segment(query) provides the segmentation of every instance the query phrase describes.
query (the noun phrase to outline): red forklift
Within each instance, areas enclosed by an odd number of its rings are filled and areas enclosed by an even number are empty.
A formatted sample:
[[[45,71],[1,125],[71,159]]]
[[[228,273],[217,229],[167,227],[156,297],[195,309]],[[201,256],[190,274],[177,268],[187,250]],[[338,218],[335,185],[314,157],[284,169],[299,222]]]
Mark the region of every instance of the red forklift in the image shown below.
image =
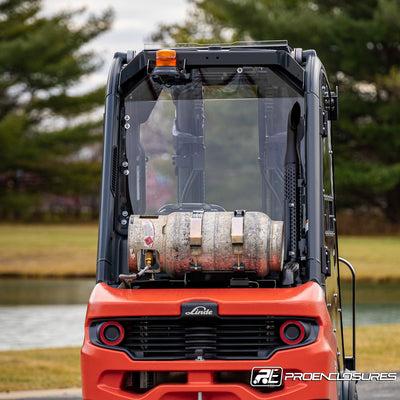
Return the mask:
[[[104,121],[104,145],[97,267],[97,283],[89,299],[81,357],[83,400],[356,400],[357,396],[355,381],[348,378],[355,369],[354,296],[354,271],[346,260],[342,260],[353,272],[353,354],[345,356],[344,345],[335,204],[331,124],[338,118],[337,91],[331,90],[323,65],[313,50],[292,49],[285,40],[214,45],[186,45],[115,54],[107,85]]]

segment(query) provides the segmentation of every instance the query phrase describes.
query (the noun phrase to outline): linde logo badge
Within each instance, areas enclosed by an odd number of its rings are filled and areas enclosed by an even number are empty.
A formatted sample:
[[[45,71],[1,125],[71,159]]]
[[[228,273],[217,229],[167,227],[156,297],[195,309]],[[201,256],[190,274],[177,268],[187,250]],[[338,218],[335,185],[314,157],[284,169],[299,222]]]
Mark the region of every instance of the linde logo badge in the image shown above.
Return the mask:
[[[185,315],[190,316],[195,315],[193,316],[200,315],[213,315],[213,310],[211,310],[208,308],[204,306],[196,306],[190,311],[185,312]]]

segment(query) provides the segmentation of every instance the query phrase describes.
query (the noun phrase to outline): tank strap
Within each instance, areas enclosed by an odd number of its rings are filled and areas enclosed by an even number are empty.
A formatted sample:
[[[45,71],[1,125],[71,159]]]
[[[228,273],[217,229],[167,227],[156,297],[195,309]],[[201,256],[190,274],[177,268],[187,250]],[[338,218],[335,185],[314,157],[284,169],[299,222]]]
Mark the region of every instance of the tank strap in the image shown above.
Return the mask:
[[[190,223],[190,231],[189,238],[190,254],[196,258],[201,254],[202,250],[201,245],[202,247],[202,223],[204,212],[203,210],[198,210],[192,212]]]
[[[235,210],[232,218],[231,229],[231,240],[233,253],[236,255],[240,255],[243,254],[244,248],[244,220],[245,210]]]

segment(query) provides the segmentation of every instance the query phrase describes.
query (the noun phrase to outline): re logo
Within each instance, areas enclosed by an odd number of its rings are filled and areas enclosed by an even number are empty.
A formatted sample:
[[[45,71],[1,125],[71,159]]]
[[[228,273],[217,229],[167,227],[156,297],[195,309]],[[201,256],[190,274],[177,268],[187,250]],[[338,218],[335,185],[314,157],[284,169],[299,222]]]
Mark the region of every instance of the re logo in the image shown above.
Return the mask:
[[[254,367],[251,372],[250,382],[251,386],[256,387],[277,387],[281,386],[282,380],[282,373],[283,371],[281,367]]]

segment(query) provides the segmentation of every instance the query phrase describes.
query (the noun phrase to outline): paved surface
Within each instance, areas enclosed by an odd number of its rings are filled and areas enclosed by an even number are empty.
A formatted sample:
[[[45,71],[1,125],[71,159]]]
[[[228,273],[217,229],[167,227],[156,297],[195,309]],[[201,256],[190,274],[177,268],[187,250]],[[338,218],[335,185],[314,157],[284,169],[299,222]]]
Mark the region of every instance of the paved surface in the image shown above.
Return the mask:
[[[366,381],[361,381],[357,384],[357,388],[359,396],[359,400],[400,400],[400,373],[397,373],[397,380],[389,382],[380,382],[374,381],[370,382]],[[0,393],[0,400],[78,400],[82,400],[80,389],[65,389],[61,390],[36,391],[22,392]]]
[[[9,393],[3,392],[0,393],[0,400],[39,400],[43,399],[50,400],[82,400],[81,389],[61,389],[59,390],[48,390],[32,391],[10,392]]]
[[[359,396],[359,400],[400,400],[400,373],[397,373],[397,380],[389,382],[378,382],[374,381],[370,382],[362,381],[358,382],[357,387],[358,394]]]

